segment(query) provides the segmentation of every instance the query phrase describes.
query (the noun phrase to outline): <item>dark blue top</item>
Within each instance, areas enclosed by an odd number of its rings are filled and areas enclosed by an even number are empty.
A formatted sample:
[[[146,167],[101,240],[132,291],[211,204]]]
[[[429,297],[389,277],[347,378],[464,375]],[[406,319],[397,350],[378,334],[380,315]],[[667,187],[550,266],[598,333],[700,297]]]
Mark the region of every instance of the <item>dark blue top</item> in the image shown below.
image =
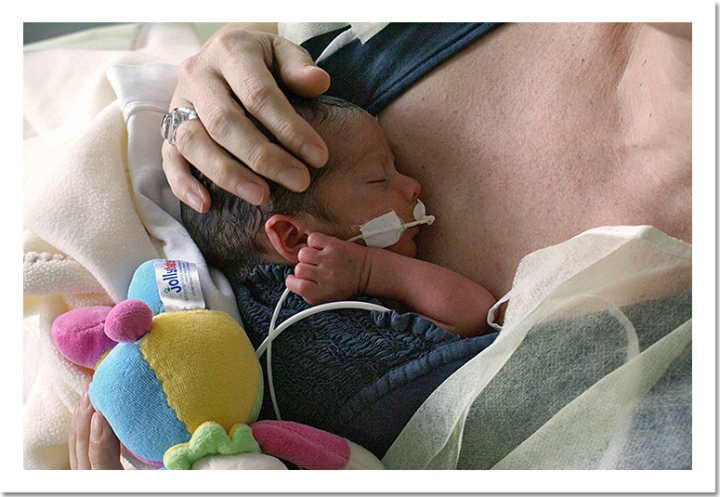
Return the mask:
[[[277,400],[283,419],[307,424],[348,438],[382,457],[407,422],[421,404],[448,376],[494,341],[496,333],[474,338],[460,339],[415,314],[384,313],[350,309],[320,312],[288,328],[272,342],[272,369]],[[284,281],[292,269],[284,265],[262,265],[254,271],[243,286],[235,289],[247,333],[255,349],[265,340],[274,309],[285,288]],[[297,313],[310,307],[302,298],[290,293],[283,306],[277,324]],[[261,418],[274,418],[267,385]],[[378,303],[377,299],[359,298],[364,301]],[[265,369],[266,363],[264,355],[260,362]]]
[[[358,39],[354,39],[317,64],[331,74],[331,85],[328,94],[356,103],[375,116],[404,91],[433,69],[500,25],[499,23],[391,23],[364,44]],[[320,56],[330,42],[351,27],[347,26],[312,38],[301,44],[315,60]]]

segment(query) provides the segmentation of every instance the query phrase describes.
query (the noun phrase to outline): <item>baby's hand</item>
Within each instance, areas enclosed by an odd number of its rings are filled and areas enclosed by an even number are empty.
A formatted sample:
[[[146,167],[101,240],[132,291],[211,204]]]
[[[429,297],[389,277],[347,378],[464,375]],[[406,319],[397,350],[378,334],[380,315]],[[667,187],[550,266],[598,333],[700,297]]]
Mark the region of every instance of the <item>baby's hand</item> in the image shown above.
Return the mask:
[[[308,238],[308,246],[301,249],[298,254],[299,262],[294,269],[294,274],[287,277],[286,286],[293,292],[301,296],[309,305],[315,305],[326,302],[343,300],[364,292],[369,277],[368,248],[357,244],[348,242],[319,233],[311,233]]]

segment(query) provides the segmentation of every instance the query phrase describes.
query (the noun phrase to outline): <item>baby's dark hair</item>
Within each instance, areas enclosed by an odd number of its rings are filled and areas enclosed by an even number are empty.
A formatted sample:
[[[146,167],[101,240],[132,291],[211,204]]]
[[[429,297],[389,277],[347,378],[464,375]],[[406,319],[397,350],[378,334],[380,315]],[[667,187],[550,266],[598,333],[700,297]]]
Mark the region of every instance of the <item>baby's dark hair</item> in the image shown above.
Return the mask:
[[[181,203],[181,216],[183,224],[211,267],[221,270],[234,286],[242,283],[252,270],[264,260],[266,254],[256,239],[260,230],[264,229],[265,222],[274,214],[292,215],[306,213],[322,220],[330,221],[331,217],[315,193],[322,178],[335,167],[332,156],[323,168],[308,167],[311,180],[310,187],[303,193],[293,192],[269,180],[270,198],[266,205],[256,206],[219,187],[193,166],[192,173],[207,189],[211,198],[211,207],[207,213],[202,214]],[[310,123],[316,130],[321,131],[328,125],[342,125],[343,120],[358,112],[364,112],[358,106],[334,97],[322,96],[311,99],[299,97],[286,92],[288,98],[298,114]],[[274,143],[279,144],[269,131],[252,117],[248,115],[257,127]]]

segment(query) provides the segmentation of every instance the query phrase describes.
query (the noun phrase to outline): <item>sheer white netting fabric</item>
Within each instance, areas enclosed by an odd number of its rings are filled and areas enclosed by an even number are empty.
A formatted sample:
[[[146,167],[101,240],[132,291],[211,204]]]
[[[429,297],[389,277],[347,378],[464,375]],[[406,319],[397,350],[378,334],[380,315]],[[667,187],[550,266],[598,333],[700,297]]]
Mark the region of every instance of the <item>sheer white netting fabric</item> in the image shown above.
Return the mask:
[[[383,459],[388,468],[409,469],[691,469],[691,336],[692,310],[691,245],[673,239],[650,227],[616,227],[591,230],[561,244],[527,255],[518,268],[502,330],[496,342],[454,374],[433,393],[414,416]]]

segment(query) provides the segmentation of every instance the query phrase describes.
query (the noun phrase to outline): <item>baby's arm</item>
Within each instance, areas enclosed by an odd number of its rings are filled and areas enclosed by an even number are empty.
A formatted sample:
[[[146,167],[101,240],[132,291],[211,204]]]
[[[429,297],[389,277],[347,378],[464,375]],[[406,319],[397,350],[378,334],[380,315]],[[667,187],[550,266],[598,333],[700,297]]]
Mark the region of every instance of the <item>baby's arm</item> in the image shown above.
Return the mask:
[[[293,274],[286,279],[287,287],[313,305],[324,302],[347,299],[357,294],[365,294],[398,301],[410,307],[413,311],[434,322],[447,331],[464,337],[488,333],[487,313],[496,301],[485,288],[457,273],[433,264],[394,253],[387,250],[365,247],[314,232],[308,239],[308,247],[302,249]]]

